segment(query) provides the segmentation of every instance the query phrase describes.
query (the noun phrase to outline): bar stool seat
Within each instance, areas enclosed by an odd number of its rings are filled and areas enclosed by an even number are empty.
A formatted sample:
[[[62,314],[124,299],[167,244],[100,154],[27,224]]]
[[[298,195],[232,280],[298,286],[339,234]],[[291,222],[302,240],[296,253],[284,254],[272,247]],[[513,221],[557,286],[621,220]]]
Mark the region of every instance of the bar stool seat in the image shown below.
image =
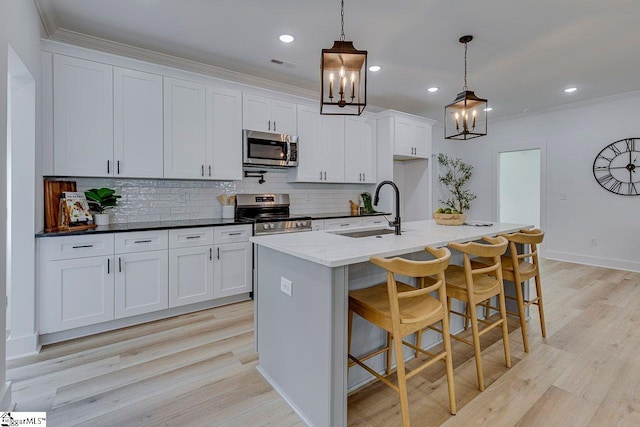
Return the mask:
[[[447,293],[448,297],[462,300],[466,299],[467,290],[466,279],[466,275],[464,267],[451,265],[446,269]],[[489,294],[492,296],[497,294],[500,284],[495,278],[486,275],[482,275],[474,278],[474,293],[479,297]]]

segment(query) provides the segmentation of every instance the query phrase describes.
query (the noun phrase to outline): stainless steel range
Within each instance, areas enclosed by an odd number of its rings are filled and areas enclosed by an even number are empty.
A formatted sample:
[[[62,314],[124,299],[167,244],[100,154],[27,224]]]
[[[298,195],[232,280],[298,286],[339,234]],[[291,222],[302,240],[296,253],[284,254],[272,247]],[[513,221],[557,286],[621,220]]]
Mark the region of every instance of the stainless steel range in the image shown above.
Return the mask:
[[[250,220],[254,222],[254,235],[261,235],[311,231],[311,218],[307,216],[295,215],[290,215],[290,199],[288,194],[240,194],[236,196],[235,215],[235,219]]]

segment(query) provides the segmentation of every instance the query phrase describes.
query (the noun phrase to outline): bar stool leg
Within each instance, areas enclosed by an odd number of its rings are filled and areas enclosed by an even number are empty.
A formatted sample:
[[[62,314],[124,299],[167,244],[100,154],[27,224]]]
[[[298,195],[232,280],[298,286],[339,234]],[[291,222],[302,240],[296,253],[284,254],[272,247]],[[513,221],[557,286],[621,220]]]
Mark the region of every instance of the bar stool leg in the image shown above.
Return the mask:
[[[542,336],[546,338],[546,330],[544,314],[541,283],[539,272],[538,271],[538,275],[535,276],[536,288],[539,310],[539,314],[541,325]]]
[[[393,338],[396,360],[396,371],[398,382],[398,389],[400,396],[401,410],[402,414],[403,426],[408,427],[410,423],[407,388],[406,383],[406,372],[404,363],[402,337]]]
[[[479,390],[484,391],[483,369],[482,365],[480,341],[477,314],[475,309],[475,305],[469,302],[468,306],[473,307],[469,309],[471,320],[471,325],[473,338],[473,342],[475,358]]]
[[[442,321],[443,341],[443,346],[447,354],[446,353],[445,359],[448,388],[450,409],[450,414],[455,415],[457,410],[456,408],[455,393],[453,375],[453,369],[452,354],[449,331],[449,323],[447,317],[445,316]]]
[[[527,354],[529,352],[526,317],[525,313],[524,300],[522,286],[519,275],[516,275],[514,279],[515,290],[519,316],[524,350]]]
[[[415,342],[416,347],[421,348],[422,336],[423,332],[424,331],[420,330],[416,333],[416,344]],[[420,353],[420,352],[416,350],[415,353],[415,358],[418,358]]]
[[[392,336],[391,333],[387,332],[387,341],[386,362],[386,371],[387,375],[390,375],[392,370],[392,348],[391,344],[392,340]]]
[[[498,296],[499,300],[500,315],[503,321],[502,324],[502,330],[505,359],[506,366],[509,368],[511,367],[511,361],[509,345],[509,337],[507,320],[506,307],[504,295],[504,288],[503,286],[502,291]]]

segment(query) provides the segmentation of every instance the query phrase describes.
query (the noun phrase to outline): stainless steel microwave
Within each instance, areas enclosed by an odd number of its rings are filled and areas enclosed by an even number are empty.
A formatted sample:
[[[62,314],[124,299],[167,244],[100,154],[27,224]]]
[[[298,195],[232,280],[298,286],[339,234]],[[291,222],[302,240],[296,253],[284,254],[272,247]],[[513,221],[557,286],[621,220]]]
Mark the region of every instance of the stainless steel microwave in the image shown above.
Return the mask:
[[[243,130],[243,162],[245,166],[296,167],[298,164],[298,137],[296,136],[247,130]]]

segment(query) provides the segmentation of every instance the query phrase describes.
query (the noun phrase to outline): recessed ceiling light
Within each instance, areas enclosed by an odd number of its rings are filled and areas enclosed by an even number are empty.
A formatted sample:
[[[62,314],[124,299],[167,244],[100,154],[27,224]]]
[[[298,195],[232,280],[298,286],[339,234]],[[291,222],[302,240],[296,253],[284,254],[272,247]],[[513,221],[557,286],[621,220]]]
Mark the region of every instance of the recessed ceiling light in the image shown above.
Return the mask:
[[[577,87],[570,87],[563,90],[565,91],[563,92],[567,93],[571,93],[577,91]]]
[[[488,107],[483,110],[487,112],[494,110],[493,109],[492,107]]]
[[[290,35],[286,34],[284,34],[279,36],[280,41],[281,41],[284,43],[290,43],[294,41],[294,37]]]
[[[440,89],[437,87],[431,87],[427,89],[429,93],[430,92],[436,92]]]
[[[376,72],[380,70],[381,68],[381,67],[377,65],[374,65],[369,67],[369,71]]]

